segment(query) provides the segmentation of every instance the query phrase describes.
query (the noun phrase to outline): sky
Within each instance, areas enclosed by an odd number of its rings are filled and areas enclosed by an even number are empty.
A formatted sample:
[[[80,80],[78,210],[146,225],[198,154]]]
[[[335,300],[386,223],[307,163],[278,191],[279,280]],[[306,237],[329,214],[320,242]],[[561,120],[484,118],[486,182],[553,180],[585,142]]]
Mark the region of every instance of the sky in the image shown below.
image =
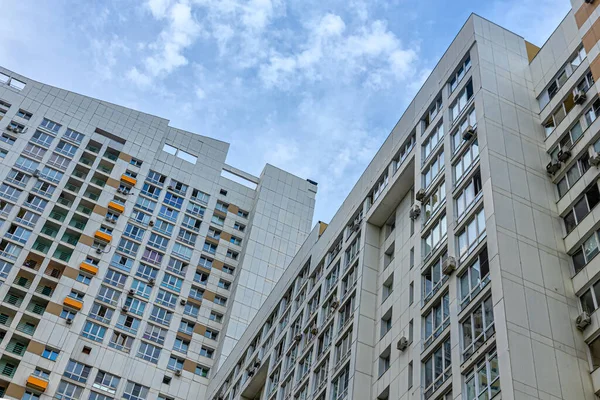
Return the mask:
[[[533,43],[541,46],[570,9],[570,0],[388,0],[2,0],[3,22],[0,26],[0,65],[38,81],[169,119],[172,126],[231,143],[226,163],[258,176],[266,162],[319,183],[314,218],[328,223],[469,15],[476,13],[519,34]]]

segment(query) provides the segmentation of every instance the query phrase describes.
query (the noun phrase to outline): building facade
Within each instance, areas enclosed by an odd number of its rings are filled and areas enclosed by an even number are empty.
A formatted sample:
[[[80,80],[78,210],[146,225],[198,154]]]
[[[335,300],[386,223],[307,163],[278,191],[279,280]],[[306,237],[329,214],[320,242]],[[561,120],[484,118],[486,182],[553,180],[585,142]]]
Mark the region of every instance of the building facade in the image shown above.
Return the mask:
[[[236,332],[236,323],[228,324],[229,318],[238,318],[235,296],[241,278],[243,302],[257,310],[283,269],[307,237],[312,221],[316,185],[267,164],[259,178],[225,164],[228,143],[169,127],[169,121],[36,82],[0,68],[0,362],[0,397],[31,399],[45,398],[106,400],[114,398],[137,399],[173,399],[204,398],[210,377],[216,372],[219,351],[229,331]]]
[[[600,102],[597,83],[600,78],[598,1],[572,0],[572,9],[541,49],[516,34],[472,14],[323,233],[314,229],[216,376],[210,381],[209,400],[467,399],[549,399],[592,400],[600,390],[600,318],[596,311],[600,305],[599,208]]]

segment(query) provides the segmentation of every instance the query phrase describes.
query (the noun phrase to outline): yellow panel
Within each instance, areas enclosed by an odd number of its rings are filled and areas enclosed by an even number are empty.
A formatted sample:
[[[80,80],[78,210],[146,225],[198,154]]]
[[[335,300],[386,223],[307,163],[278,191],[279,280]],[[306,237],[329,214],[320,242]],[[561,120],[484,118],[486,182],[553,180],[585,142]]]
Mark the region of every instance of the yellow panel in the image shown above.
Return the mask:
[[[98,271],[98,268],[90,264],[83,262],[80,265],[80,269],[91,274],[96,275]]]
[[[27,386],[35,389],[41,391],[45,391],[48,385],[48,381],[39,378],[35,376],[32,375],[28,377],[26,384]]]
[[[123,174],[121,177],[121,181],[123,181],[131,185],[135,186],[135,185],[137,182],[137,180],[129,176]]]
[[[112,236],[109,234],[99,230],[95,232],[95,237],[104,241],[109,242],[112,240]]]
[[[108,207],[112,209],[116,210],[122,213],[125,209],[126,208],[122,205],[111,201],[111,202],[108,203]]]
[[[70,298],[71,297],[66,297],[63,302],[63,304],[75,309],[79,310],[83,307],[83,303],[74,299]]]

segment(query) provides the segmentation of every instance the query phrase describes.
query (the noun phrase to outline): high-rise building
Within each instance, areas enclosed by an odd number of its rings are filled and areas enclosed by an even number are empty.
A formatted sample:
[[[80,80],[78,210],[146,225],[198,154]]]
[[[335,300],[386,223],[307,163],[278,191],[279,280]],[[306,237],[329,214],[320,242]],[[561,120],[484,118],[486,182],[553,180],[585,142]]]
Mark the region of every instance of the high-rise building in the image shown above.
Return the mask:
[[[236,334],[241,312],[247,315],[258,308],[311,230],[316,185],[267,164],[259,178],[225,164],[229,144],[170,127],[168,120],[55,88],[0,68],[0,326],[0,397],[31,400],[40,398],[109,400],[116,397],[130,400],[204,398],[209,379],[216,370],[219,351],[226,336],[231,347]]]
[[[600,78],[600,1],[572,0],[572,9],[541,49],[521,37],[478,16],[471,15],[325,230],[315,228],[209,385],[208,399],[315,400],[555,399],[592,400],[600,393],[600,218],[599,168],[600,164],[600,101],[597,82]]]

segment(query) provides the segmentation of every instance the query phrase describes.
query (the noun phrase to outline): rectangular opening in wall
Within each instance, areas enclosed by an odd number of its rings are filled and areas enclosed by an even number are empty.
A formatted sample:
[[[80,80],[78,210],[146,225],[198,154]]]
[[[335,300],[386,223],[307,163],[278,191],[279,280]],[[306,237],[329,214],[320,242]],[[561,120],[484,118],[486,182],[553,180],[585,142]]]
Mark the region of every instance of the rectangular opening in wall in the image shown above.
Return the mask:
[[[257,184],[239,175],[233,173],[229,171],[222,169],[221,174],[221,176],[225,178],[233,181],[249,188],[253,190],[256,190],[257,186]]]
[[[99,128],[95,128],[95,133],[99,133],[98,134],[108,138],[115,141],[116,142],[121,144],[125,144],[126,142],[126,140],[118,136],[108,132]]]

